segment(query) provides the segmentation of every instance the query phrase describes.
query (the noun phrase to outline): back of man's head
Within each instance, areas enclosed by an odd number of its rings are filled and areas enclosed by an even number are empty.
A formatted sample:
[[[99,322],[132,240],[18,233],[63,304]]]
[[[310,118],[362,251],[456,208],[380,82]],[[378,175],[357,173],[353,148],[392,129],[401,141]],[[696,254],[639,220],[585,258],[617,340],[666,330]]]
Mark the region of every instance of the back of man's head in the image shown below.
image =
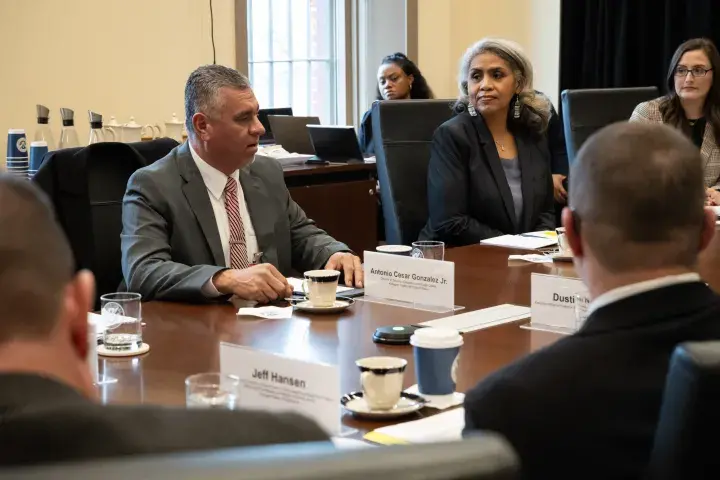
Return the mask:
[[[33,340],[48,337],[55,327],[62,305],[66,286],[71,282],[73,271],[72,255],[66,240],[43,193],[30,182],[0,174],[0,344],[14,340]]]
[[[707,229],[706,215],[704,211],[705,192],[700,152],[683,134],[667,126],[635,123],[617,123],[604,128],[589,138],[580,150],[570,173],[569,203],[578,232],[594,259],[607,271],[613,273],[672,267],[694,267]]]

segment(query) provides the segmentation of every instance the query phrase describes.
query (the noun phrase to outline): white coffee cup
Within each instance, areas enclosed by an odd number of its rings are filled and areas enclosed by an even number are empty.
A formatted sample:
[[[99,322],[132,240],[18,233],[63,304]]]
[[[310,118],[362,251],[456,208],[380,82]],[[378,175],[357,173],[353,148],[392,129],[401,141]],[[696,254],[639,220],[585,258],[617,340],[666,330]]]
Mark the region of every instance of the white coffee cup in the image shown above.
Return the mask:
[[[361,372],[360,380],[364,397],[369,407],[373,410],[389,410],[395,407],[401,397],[404,372],[408,362],[402,358],[392,357],[378,357],[369,357],[357,360],[356,364]]]
[[[304,272],[303,291],[308,298],[311,304],[315,307],[330,307],[335,304],[338,281],[340,276],[340,272],[335,270],[313,270]]]
[[[564,227],[557,227],[556,232],[558,241],[558,245],[561,253],[565,255],[571,255],[571,250],[567,238]]]

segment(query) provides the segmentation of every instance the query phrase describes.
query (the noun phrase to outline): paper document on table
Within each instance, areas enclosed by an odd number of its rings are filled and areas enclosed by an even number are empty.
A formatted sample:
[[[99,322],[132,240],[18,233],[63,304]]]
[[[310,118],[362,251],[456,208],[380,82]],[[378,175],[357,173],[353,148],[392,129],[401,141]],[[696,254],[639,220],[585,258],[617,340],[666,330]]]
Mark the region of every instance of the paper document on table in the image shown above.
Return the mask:
[[[339,450],[350,450],[370,448],[375,448],[376,445],[357,439],[334,436],[330,438],[335,447]]]
[[[534,232],[528,232],[520,235],[523,236],[530,237],[547,238],[557,240],[557,233],[554,231],[538,231]]]
[[[303,293],[303,279],[288,277],[287,279],[289,284],[292,286],[294,292]],[[353,290],[353,288],[340,285],[338,285],[336,292],[339,294],[348,291]]]
[[[451,441],[458,441],[462,439],[462,431],[464,427],[464,408],[458,408],[449,411],[418,420],[403,423],[386,427],[379,428],[368,433],[364,436],[366,440],[386,445],[409,443],[427,443]]]
[[[293,308],[292,306],[285,307],[269,306],[262,306],[264,307],[248,308],[239,308],[236,316],[253,316],[268,319],[287,319],[292,318]]]
[[[425,327],[444,327],[454,329],[464,333],[487,328],[528,318],[530,317],[531,308],[509,304],[500,305],[434,320],[421,323],[419,325]]]
[[[504,235],[492,238],[481,241],[481,244],[506,247],[510,248],[529,249],[537,249],[557,244],[557,239],[541,237],[516,235]]]

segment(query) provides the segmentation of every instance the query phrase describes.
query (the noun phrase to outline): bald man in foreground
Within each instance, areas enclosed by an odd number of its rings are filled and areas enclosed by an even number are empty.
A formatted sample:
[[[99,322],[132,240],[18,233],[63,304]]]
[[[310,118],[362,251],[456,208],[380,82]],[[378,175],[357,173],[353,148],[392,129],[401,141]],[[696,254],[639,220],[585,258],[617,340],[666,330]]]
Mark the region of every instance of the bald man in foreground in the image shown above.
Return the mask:
[[[497,431],[509,440],[520,455],[524,478],[641,478],[650,456],[671,354],[678,343],[720,339],[720,298],[703,282],[697,272],[698,256],[709,244],[715,230],[715,213],[704,209],[705,195],[701,157],[697,148],[679,132],[664,125],[622,124],[606,127],[585,142],[570,173],[569,207],[563,211],[563,223],[574,257],[575,268],[587,286],[592,299],[585,325],[576,333],[493,374],[468,393],[465,400],[466,433],[481,429]]]
[[[0,175],[0,465],[33,464],[128,455],[201,450],[242,446],[328,440],[327,436],[314,422],[295,414],[278,414],[259,411],[197,410],[143,406],[104,406],[99,404],[86,362],[88,330],[87,313],[94,297],[94,278],[87,270],[73,275],[74,265],[69,246],[42,192],[28,181]]]

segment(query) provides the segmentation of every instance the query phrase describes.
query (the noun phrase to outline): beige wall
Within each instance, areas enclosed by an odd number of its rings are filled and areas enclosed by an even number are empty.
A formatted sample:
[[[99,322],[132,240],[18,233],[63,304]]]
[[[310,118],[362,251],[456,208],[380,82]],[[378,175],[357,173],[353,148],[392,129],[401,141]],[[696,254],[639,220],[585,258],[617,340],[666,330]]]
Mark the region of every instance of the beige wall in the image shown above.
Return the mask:
[[[458,93],[457,80],[458,62],[467,47],[483,37],[497,36],[514,40],[523,46],[532,60],[535,71],[535,87],[547,93],[556,104],[557,98],[559,59],[560,0],[419,0],[419,53],[418,58],[419,66],[438,97],[454,98]]]
[[[57,142],[60,129],[59,107],[74,108],[81,142],[87,142],[88,132],[87,109],[94,109],[108,119],[112,114],[123,124],[132,114],[139,123],[164,122],[175,112],[183,120],[183,87],[188,74],[199,65],[212,62],[208,1],[195,0],[0,0],[0,64],[3,68],[0,84],[2,95],[0,118],[1,166],[4,162],[7,128],[25,128],[31,140],[35,130],[35,103],[42,103],[51,108],[51,124]],[[213,0],[217,63],[234,66],[235,54],[233,0]]]

